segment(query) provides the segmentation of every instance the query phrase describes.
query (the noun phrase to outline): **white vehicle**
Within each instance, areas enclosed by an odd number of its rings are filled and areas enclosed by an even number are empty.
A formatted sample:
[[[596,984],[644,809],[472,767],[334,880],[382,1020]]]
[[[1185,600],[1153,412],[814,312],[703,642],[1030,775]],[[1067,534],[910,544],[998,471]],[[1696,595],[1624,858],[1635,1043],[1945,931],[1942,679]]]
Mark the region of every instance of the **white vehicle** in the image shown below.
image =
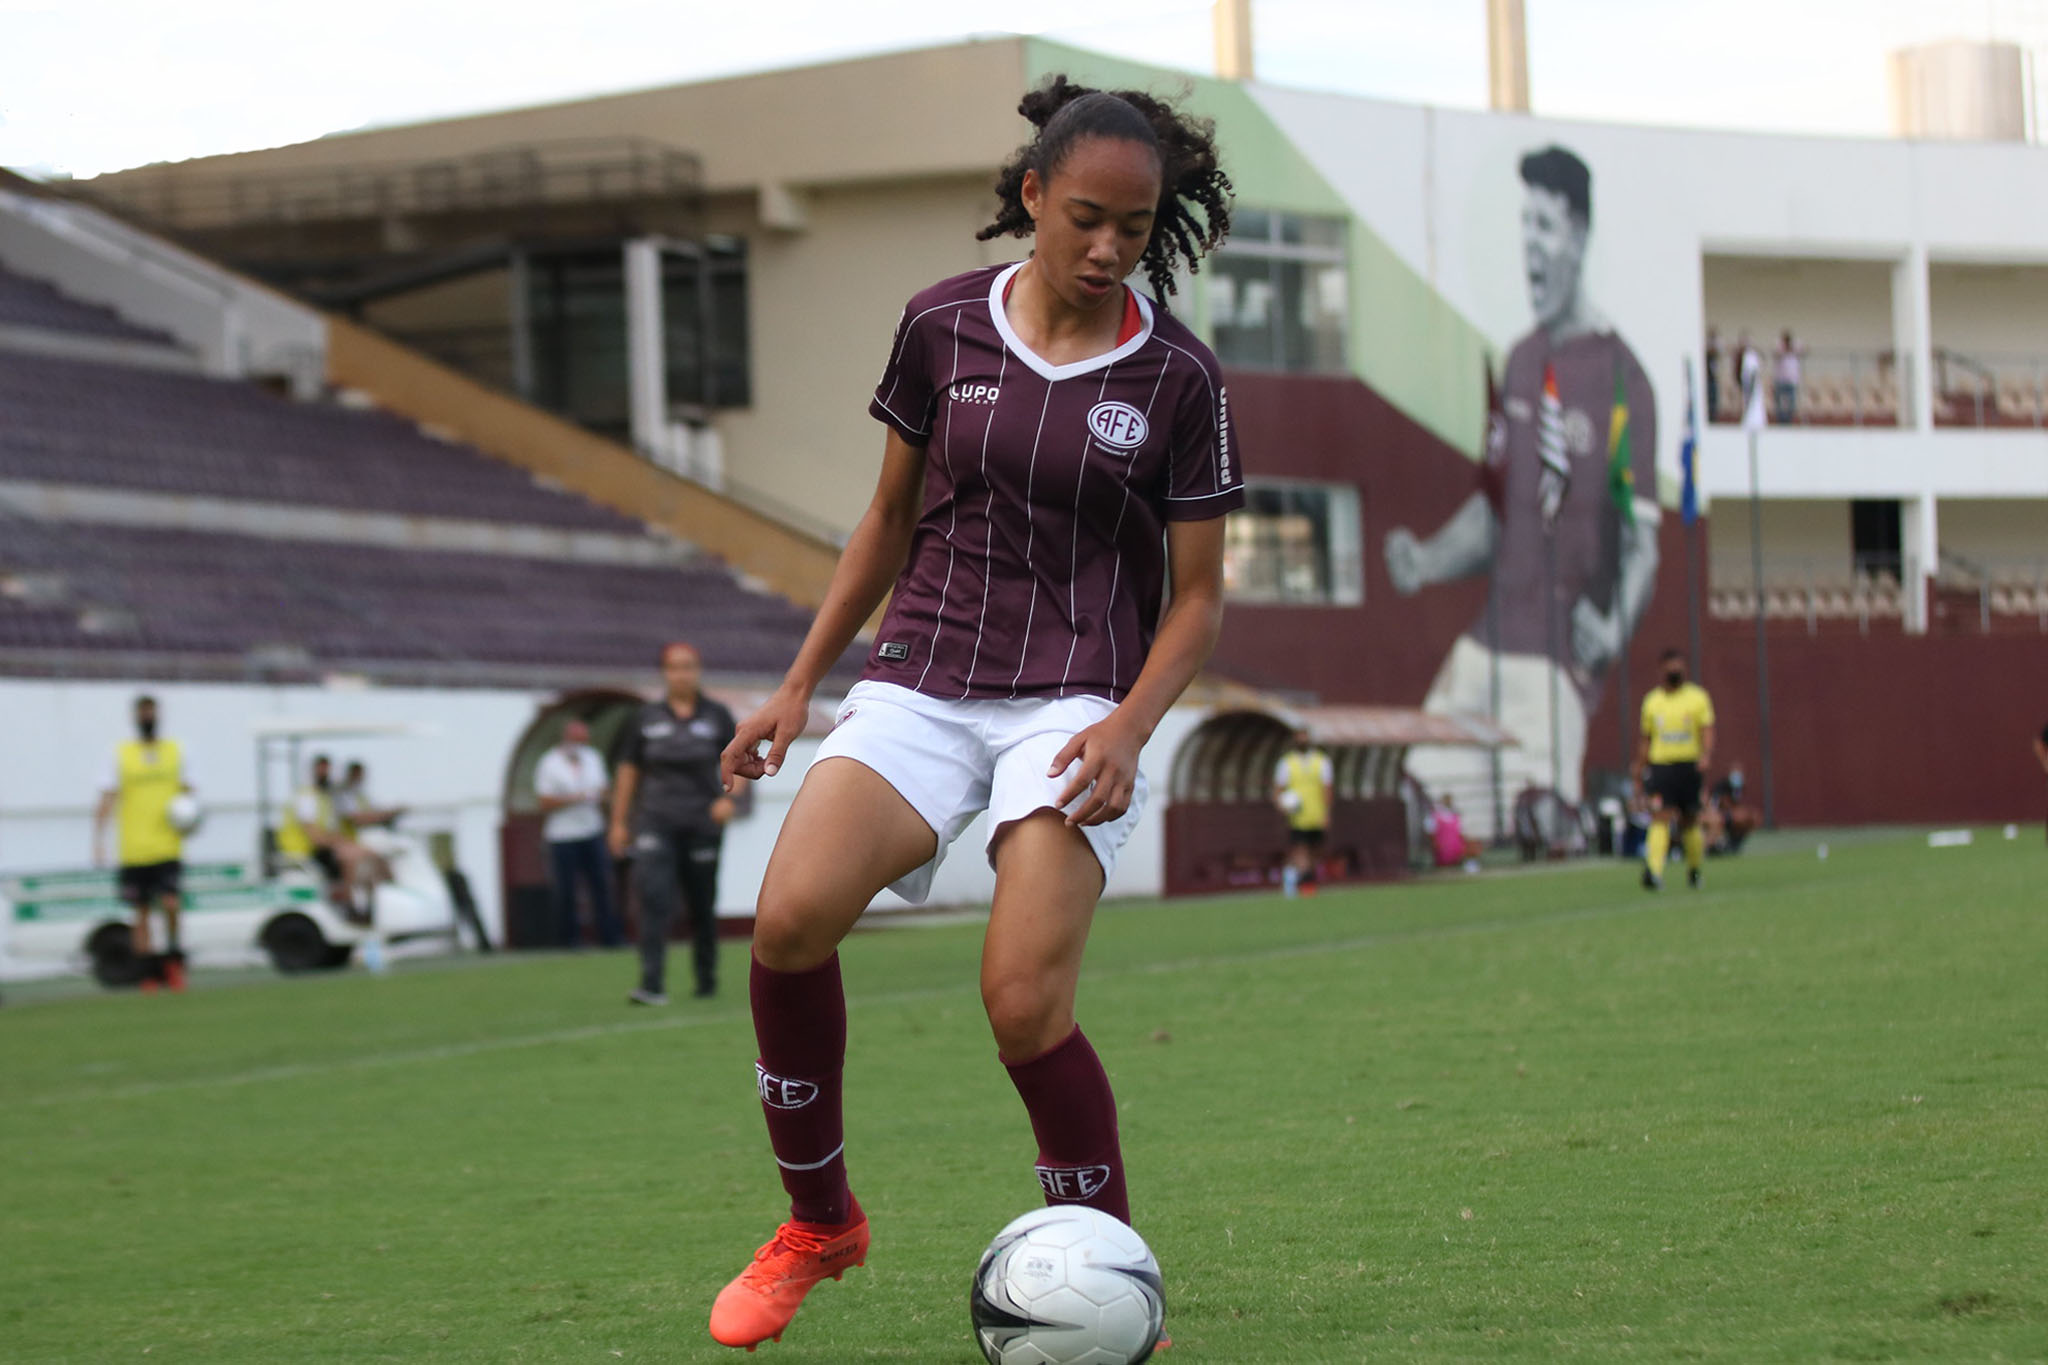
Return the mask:
[[[316,862],[279,855],[273,845],[280,802],[272,796],[272,769],[282,763],[288,773],[302,772],[300,749],[306,741],[408,735],[406,727],[261,721],[256,728],[259,822],[263,847],[257,862],[187,864],[183,873],[180,945],[189,961],[203,965],[233,965],[266,958],[281,972],[293,973],[343,967],[361,949],[439,942],[458,947],[464,926],[480,951],[490,949],[465,878],[449,857],[436,858],[434,834],[408,821],[406,828],[360,830],[357,841],[384,861],[391,875],[372,889],[366,906],[349,905]],[[0,878],[0,955],[19,966],[86,970],[108,987],[134,986],[143,972],[132,946],[132,911],[119,900],[114,871],[90,868]]]

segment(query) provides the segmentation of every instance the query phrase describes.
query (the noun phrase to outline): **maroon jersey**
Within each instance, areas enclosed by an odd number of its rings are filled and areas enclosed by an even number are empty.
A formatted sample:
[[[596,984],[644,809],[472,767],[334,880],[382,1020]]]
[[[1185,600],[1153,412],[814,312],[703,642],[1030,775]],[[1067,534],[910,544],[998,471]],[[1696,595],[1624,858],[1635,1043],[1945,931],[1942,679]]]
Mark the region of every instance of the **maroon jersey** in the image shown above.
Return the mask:
[[[1243,504],[1243,474],[1229,438],[1227,401],[1215,357],[1184,326],[1137,294],[1138,329],[1111,352],[1056,367],[1032,353],[1012,331],[1002,304],[1015,265],[978,269],[915,295],[904,314],[870,412],[927,452],[923,514],[863,676],[944,698],[1094,695],[1119,700],[1134,683],[1154,637],[1166,577],[1165,522],[1219,517]]]
[[[1550,657],[1570,672],[1589,706],[1597,701],[1600,676],[1578,665],[1572,654],[1571,611],[1582,597],[1604,612],[1615,609],[1619,578],[1621,521],[1608,484],[1609,439],[1619,373],[1628,404],[1635,497],[1655,501],[1657,485],[1655,399],[1644,371],[1616,332],[1584,333],[1555,346],[1540,327],[1518,343],[1508,357],[1501,408],[1490,421],[1485,480],[1499,525],[1490,588],[1498,640],[1491,641],[1485,615],[1467,632],[1471,639],[1506,652]],[[1551,425],[1551,460],[1565,471],[1560,494],[1546,477],[1545,420]],[[1545,414],[1546,371],[1555,382],[1556,406],[1547,420]]]

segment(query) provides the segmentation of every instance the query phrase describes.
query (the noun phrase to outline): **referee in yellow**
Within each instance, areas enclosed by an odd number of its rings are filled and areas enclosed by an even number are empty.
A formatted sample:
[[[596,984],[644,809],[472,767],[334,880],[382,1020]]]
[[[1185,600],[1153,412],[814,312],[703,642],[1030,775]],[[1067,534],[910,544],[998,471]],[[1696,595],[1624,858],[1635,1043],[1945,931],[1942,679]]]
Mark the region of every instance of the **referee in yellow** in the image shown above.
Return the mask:
[[[184,958],[179,946],[179,914],[181,905],[182,837],[170,821],[171,801],[192,786],[180,744],[158,735],[157,707],[153,698],[144,694],[133,703],[137,738],[118,745],[111,779],[96,810],[93,840],[96,865],[105,865],[105,831],[111,818],[118,835],[118,880],[121,897],[134,909],[133,949],[143,968],[142,990],[154,991],[159,980],[177,992],[185,988]],[[149,918],[151,908],[161,909],[165,922],[164,952],[154,953]]]
[[[1715,729],[1714,709],[1706,690],[1688,680],[1686,658],[1679,649],[1666,649],[1660,659],[1661,681],[1643,700],[1638,745],[1634,760],[1634,777],[1648,802],[1652,824],[1648,834],[1642,886],[1661,891],[1674,823],[1680,832],[1691,887],[1701,885],[1705,848],[1699,824],[1704,771],[1711,761]]]

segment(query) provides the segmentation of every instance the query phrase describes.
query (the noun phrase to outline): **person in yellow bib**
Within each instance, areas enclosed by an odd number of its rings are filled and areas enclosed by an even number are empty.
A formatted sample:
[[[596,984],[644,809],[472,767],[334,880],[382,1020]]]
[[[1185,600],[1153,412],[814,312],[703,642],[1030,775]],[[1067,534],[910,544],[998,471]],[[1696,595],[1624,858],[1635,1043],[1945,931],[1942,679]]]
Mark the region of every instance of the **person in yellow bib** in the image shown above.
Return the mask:
[[[312,758],[307,782],[284,807],[274,840],[278,854],[315,863],[327,877],[330,900],[351,920],[366,922],[370,917],[364,905],[376,876],[378,860],[345,833],[343,808],[333,780],[332,761],[323,753]]]
[[[1646,889],[1660,890],[1675,826],[1679,832],[1691,887],[1701,886],[1705,851],[1704,837],[1699,825],[1704,770],[1711,764],[1716,719],[1708,692],[1688,680],[1686,657],[1676,648],[1665,650],[1660,661],[1662,680],[1644,699],[1633,774],[1648,803],[1651,819],[1641,880]]]
[[[1326,753],[1313,746],[1307,729],[1295,729],[1290,750],[1281,757],[1274,771],[1274,801],[1287,820],[1289,831],[1288,861],[1282,874],[1285,894],[1292,897],[1299,892],[1314,893],[1318,863],[1334,802],[1332,763]]]
[[[155,699],[147,695],[136,697],[132,713],[138,738],[118,744],[111,778],[96,809],[93,840],[95,866],[106,865],[106,830],[111,821],[117,833],[118,890],[123,901],[134,911],[133,950],[143,969],[140,985],[148,992],[160,981],[175,991],[185,987],[184,958],[179,946],[179,920],[181,905],[182,838],[171,817],[171,802],[182,792],[191,791],[190,774],[179,742],[158,737],[158,714]],[[154,953],[149,919],[152,907],[161,910],[164,920],[163,954]]]

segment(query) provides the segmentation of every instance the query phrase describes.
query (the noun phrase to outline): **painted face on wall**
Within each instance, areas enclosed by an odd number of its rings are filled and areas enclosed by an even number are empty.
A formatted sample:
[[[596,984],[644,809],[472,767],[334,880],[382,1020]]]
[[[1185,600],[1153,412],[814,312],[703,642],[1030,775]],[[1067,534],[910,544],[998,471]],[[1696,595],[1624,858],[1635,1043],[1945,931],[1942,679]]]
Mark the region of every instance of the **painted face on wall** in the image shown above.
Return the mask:
[[[1521,218],[1525,271],[1532,309],[1538,325],[1548,327],[1575,310],[1588,232],[1585,222],[1572,212],[1565,196],[1539,186],[1526,185]]]

